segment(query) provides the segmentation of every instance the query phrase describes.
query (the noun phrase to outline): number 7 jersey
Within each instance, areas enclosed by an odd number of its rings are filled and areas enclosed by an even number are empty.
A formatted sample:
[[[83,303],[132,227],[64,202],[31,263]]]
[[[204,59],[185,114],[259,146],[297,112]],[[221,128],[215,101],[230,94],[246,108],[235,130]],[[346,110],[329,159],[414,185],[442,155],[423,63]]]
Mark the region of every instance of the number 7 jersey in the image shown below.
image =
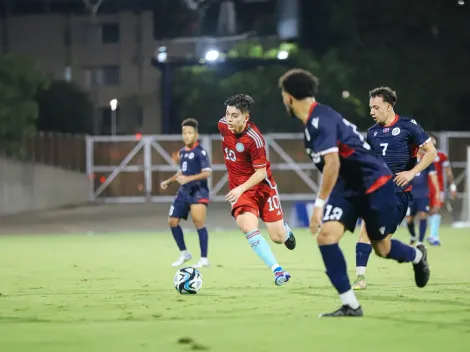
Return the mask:
[[[218,121],[218,126],[222,139],[222,148],[224,155],[225,164],[228,172],[228,182],[230,190],[244,183],[254,174],[256,169],[262,168],[266,168],[267,175],[264,181],[252,188],[261,188],[266,185],[274,189],[276,186],[270,167],[270,163],[267,159],[265,145],[265,141],[261,133],[254,123],[248,121],[244,130],[239,134],[235,134],[228,129],[227,123],[224,117]]]

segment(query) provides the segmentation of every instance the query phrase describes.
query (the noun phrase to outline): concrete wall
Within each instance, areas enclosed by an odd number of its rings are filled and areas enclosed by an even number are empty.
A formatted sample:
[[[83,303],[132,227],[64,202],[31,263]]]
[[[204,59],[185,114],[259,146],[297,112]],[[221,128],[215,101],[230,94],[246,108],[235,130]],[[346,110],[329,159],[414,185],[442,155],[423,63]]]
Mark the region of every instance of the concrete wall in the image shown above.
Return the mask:
[[[25,211],[40,210],[74,204],[82,204],[88,202],[88,184],[86,175],[53,167],[37,164],[23,163],[2,158],[0,158],[0,215],[13,214]]]

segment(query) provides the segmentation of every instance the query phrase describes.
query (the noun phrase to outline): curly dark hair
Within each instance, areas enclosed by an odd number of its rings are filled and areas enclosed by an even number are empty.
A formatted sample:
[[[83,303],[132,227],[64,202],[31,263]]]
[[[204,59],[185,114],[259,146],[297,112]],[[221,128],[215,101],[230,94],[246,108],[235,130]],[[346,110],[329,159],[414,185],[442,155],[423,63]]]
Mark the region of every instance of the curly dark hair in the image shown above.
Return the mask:
[[[315,98],[318,92],[319,80],[316,76],[307,71],[302,69],[297,68],[287,71],[279,80],[279,87],[289,94],[293,96],[295,99],[300,100],[307,98],[313,97]]]
[[[389,87],[377,87],[379,88],[372,89],[369,93],[369,98],[380,97],[384,100],[383,101],[395,106],[395,105],[397,101],[397,95],[395,91]]]
[[[232,96],[225,101],[225,106],[232,106],[238,109],[239,110],[243,113],[249,113],[254,102],[253,98],[251,96],[244,94],[235,94],[237,95]]]
[[[183,120],[181,126],[183,127],[188,126],[193,127],[197,132],[199,124],[197,120],[193,118],[185,118],[187,119]]]

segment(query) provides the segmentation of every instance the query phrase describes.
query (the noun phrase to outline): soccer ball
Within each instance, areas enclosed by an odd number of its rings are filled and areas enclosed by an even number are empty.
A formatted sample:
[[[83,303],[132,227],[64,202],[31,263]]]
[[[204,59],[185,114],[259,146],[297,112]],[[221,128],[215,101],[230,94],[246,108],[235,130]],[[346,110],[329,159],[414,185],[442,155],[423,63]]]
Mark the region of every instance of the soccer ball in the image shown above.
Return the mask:
[[[174,285],[177,291],[181,294],[195,294],[199,292],[202,286],[202,276],[200,272],[194,268],[190,267],[186,267],[188,268],[183,268],[177,271],[174,278]]]

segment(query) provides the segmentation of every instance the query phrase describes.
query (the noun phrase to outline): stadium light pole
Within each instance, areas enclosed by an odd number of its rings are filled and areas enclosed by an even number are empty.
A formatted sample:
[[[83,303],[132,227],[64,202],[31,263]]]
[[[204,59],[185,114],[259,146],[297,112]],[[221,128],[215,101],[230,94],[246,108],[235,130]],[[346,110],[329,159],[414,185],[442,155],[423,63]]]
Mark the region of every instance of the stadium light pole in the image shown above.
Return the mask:
[[[220,53],[216,50],[209,50],[203,59],[169,58],[164,61],[158,60],[156,56],[151,59],[151,64],[161,72],[161,95],[162,102],[161,106],[162,122],[162,128],[161,133],[166,134],[170,133],[170,125],[172,118],[173,78],[174,70],[182,67],[203,66],[209,66],[215,68],[230,68],[231,70],[254,69],[260,67],[266,67],[276,65],[281,65],[289,67],[294,67],[296,62],[289,58],[288,52],[283,53],[279,52],[277,58],[231,58],[225,57],[221,60]]]
[[[112,136],[116,136],[117,124],[116,111],[118,103],[118,100],[114,98],[115,99],[110,100],[109,105],[110,103],[111,113],[111,132]]]

